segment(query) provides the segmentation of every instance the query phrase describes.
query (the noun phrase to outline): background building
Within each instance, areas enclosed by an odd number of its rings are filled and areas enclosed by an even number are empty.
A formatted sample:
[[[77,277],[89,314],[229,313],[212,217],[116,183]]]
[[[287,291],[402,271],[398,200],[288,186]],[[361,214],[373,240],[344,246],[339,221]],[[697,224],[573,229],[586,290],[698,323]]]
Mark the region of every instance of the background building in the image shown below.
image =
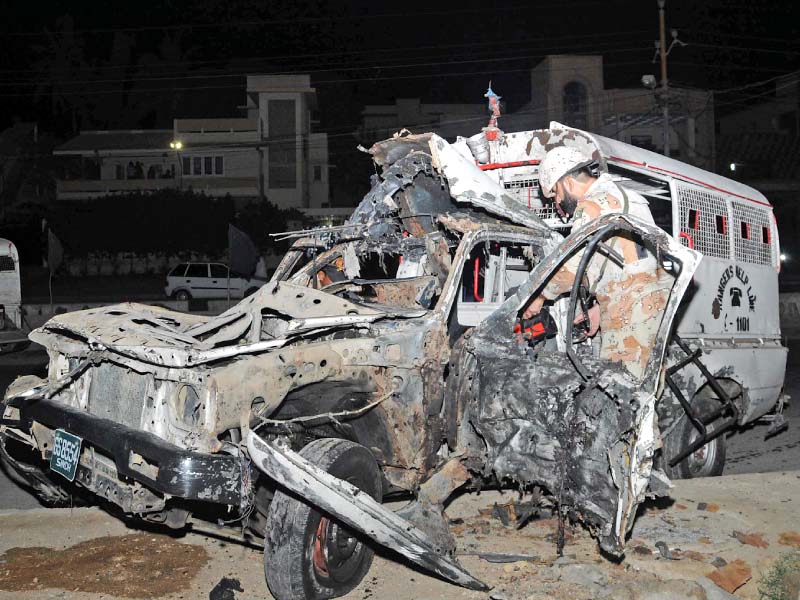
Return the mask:
[[[641,86],[628,89],[605,89],[604,84],[603,57],[588,55],[549,55],[530,71],[530,101],[519,98],[504,98],[503,103],[515,103],[519,108],[505,110],[499,122],[504,131],[514,131],[544,128],[553,120],[662,153],[664,141],[660,99],[657,92]],[[433,131],[449,139],[459,135],[467,137],[479,131],[488,121],[487,103],[483,101],[472,104],[426,104],[417,99],[398,99],[394,105],[368,106],[364,109],[358,135],[364,145],[389,137],[393,132],[405,127],[417,132]],[[669,92],[670,126],[669,144],[672,157],[708,169],[714,169],[715,139],[713,96],[709,91],[685,88],[671,87]],[[503,95],[503,89],[495,89],[498,94]]]
[[[367,105],[362,112],[362,120],[358,132],[359,140],[369,144],[388,138],[394,133],[404,128],[408,129],[413,133],[434,132],[443,137],[451,139],[459,135],[468,135],[464,132],[477,132],[488,121],[487,103],[482,102],[471,104],[432,104],[424,103],[418,98],[398,98],[393,105]]]
[[[152,192],[166,188],[192,190],[218,197],[229,195],[239,201],[247,202],[266,199],[281,208],[299,209],[314,219],[322,219],[335,210],[329,208],[328,152],[326,133],[312,133],[311,111],[315,108],[315,91],[308,75],[247,75],[245,103],[237,108],[245,114],[241,117],[174,119],[173,129],[85,131],[55,149],[54,155],[64,158],[63,174],[57,181],[57,199],[85,199],[134,191]]]

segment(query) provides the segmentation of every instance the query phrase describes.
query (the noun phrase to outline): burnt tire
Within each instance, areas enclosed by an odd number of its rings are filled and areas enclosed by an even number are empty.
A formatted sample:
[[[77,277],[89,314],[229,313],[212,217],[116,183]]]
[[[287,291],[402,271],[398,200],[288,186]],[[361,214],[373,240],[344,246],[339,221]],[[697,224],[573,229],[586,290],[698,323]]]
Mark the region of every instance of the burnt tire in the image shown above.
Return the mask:
[[[721,435],[696,451],[673,467],[668,466],[669,460],[680,452],[696,439],[699,434],[684,413],[677,425],[664,440],[664,470],[671,479],[685,479],[718,476],[722,474],[726,458],[726,434]],[[699,398],[694,401],[693,405],[701,415],[715,410],[718,406],[718,400],[707,398]],[[710,434],[719,423],[718,421],[706,426]]]
[[[293,496],[278,490],[274,496],[268,512],[266,527],[264,561],[266,583],[276,600],[318,600],[342,596],[353,590],[359,584],[370,568],[374,553],[363,536],[353,533],[332,518]],[[327,438],[313,441],[299,452],[303,457],[328,472],[351,483],[380,502],[382,495],[382,481],[381,472],[372,454],[363,446],[347,440]]]

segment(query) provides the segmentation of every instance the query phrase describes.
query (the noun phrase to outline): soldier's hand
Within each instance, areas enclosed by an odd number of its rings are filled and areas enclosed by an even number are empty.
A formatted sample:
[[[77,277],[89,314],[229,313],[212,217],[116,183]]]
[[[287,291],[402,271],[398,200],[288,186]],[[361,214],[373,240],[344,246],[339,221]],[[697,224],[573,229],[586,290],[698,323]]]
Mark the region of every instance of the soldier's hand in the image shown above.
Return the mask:
[[[536,296],[531,302],[525,310],[522,315],[524,319],[529,319],[539,314],[545,302],[545,298],[542,296]]]

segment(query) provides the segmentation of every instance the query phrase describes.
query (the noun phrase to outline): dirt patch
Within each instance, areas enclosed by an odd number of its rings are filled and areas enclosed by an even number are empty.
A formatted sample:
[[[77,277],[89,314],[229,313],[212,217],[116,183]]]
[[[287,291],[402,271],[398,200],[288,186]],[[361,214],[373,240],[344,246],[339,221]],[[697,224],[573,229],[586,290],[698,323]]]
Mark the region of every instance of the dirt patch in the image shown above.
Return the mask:
[[[204,547],[179,542],[169,537],[155,534],[136,534],[131,535],[95,538],[64,549],[56,549],[43,547],[11,548],[0,557],[0,589],[8,591],[29,591],[52,588],[74,591],[99,592],[125,598],[154,598],[188,589],[190,583],[209,559]]]

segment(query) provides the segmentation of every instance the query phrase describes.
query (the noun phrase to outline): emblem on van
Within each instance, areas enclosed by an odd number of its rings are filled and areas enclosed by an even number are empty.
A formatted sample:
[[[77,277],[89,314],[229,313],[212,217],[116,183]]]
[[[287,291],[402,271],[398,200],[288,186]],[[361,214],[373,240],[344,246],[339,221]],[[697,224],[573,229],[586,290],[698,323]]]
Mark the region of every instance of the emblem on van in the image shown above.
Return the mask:
[[[730,307],[736,309],[742,309],[746,306],[750,312],[754,312],[757,298],[752,292],[752,289],[749,284],[749,277],[742,267],[730,265],[723,271],[718,285],[717,292],[712,304],[712,315],[716,320],[720,317],[725,300],[728,299]]]

